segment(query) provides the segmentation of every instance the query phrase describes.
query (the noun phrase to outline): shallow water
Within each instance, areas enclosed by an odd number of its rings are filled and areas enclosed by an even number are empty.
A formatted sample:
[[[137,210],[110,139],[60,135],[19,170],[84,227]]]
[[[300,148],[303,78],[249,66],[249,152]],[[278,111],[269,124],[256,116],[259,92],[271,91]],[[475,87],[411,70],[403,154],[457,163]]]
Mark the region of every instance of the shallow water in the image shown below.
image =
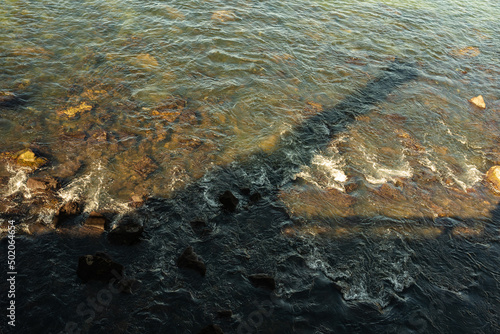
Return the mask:
[[[81,238],[58,233],[20,240],[19,268],[25,268],[19,302],[28,310],[22,317],[21,333],[43,326],[42,332],[59,333],[69,321],[83,322],[75,310],[79,303],[99,291],[99,286],[79,285],[73,272],[78,256],[104,249],[125,266],[127,273],[141,282],[133,296],[119,296],[84,328],[84,333],[157,331],[192,333],[215,321],[227,332],[300,333],[354,333],[499,332],[498,216],[493,213],[499,199],[484,181],[485,172],[500,161],[500,101],[498,96],[500,7],[495,1],[303,1],[70,1],[4,1],[0,6],[0,91],[17,93],[24,103],[0,107],[0,153],[28,147],[36,149],[51,162],[35,174],[60,177],[64,184],[59,193],[62,202],[77,198],[85,203],[85,211],[114,211],[124,215],[134,210],[128,206],[133,196],[153,198],[137,211],[146,226],[147,240],[131,249],[109,246],[103,237]],[[1,190],[4,195],[22,194],[25,205],[31,204],[26,172],[1,160],[0,177],[8,177]],[[176,269],[174,260],[188,243],[207,261],[208,274],[202,281]],[[243,276],[255,272],[271,272],[278,281],[278,290],[271,295],[255,290]],[[385,90],[377,82],[396,64],[406,64],[416,75]],[[264,316],[260,325],[242,329],[254,310],[252,301],[271,302],[273,315]],[[230,188],[241,201],[236,215],[221,213],[217,196]],[[32,213],[28,222],[18,222],[28,232],[33,221],[49,226],[55,209]],[[302,127],[323,116],[340,121],[327,130],[318,127],[308,134]],[[213,230],[208,238],[195,234],[188,223],[195,219],[204,219]],[[254,205],[241,191],[244,187],[262,193],[263,199]],[[213,317],[219,308],[231,308],[236,315],[228,321]],[[375,101],[362,101],[368,87],[378,87],[381,96]],[[488,108],[480,110],[467,101],[481,93]],[[153,169],[141,173],[143,157],[149,157]],[[67,166],[76,161],[82,167],[66,175]],[[46,308],[54,309],[57,315],[41,316]],[[35,266],[31,254],[41,256]]]

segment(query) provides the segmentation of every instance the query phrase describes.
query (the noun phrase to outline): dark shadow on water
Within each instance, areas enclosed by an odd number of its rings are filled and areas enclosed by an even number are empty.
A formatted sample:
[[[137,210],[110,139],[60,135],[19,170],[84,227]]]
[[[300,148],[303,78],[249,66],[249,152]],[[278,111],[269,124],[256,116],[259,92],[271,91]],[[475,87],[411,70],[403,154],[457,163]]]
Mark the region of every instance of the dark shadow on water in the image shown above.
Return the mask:
[[[282,227],[291,225],[292,221],[276,197],[278,189],[292,180],[293,174],[302,166],[310,163],[315,153],[325,148],[332,138],[402,85],[417,77],[417,71],[411,64],[395,61],[376,78],[335,106],[310,118],[282,140],[279,148],[271,154],[260,153],[227,167],[214,170],[168,199],[152,199],[131,214],[145,225],[144,241],[132,246],[110,246],[105,236],[85,237],[51,234],[32,238],[18,237],[18,272],[17,281],[18,326],[14,331],[1,322],[2,333],[59,333],[71,322],[86,333],[196,333],[207,324],[216,323],[227,333],[470,333],[498,333],[500,301],[498,263],[499,256],[498,229],[500,222],[500,207],[496,208],[486,228],[486,237],[476,243],[469,238],[453,238],[446,220],[414,219],[411,224],[435,226],[442,223],[444,232],[436,239],[372,238],[320,239],[282,236]],[[125,273],[137,279],[134,294],[114,294],[106,307],[96,308],[92,305],[106,285],[80,283],[75,273],[78,256],[104,251],[125,267]],[[197,273],[175,267],[175,260],[189,244],[205,262],[208,273],[202,278]],[[253,287],[246,276],[262,272],[272,274],[277,280],[278,290],[273,292]],[[380,292],[372,301],[357,302],[355,298],[345,298],[349,286],[360,288],[357,277],[367,284],[367,289]],[[219,195],[230,189],[240,201],[235,212],[226,212],[220,208]],[[351,217],[335,221],[338,225],[375,224],[377,218]],[[199,219],[206,223],[206,230],[197,230],[188,223]],[[233,310],[233,316],[226,319],[217,317],[218,310]],[[263,197],[253,202],[248,194],[259,192]],[[7,272],[3,258],[0,269]],[[3,291],[7,286],[4,279],[0,285]],[[402,287],[396,286],[400,279],[405,282]],[[3,250],[6,246],[5,238],[1,243]],[[1,310],[6,308],[2,299]]]

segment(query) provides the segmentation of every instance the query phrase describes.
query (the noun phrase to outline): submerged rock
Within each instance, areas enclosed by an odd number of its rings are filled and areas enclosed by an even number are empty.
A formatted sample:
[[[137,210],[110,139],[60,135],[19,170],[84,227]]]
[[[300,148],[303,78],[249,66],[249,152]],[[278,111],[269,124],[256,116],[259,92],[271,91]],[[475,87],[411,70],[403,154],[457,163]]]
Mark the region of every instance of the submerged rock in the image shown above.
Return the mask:
[[[152,56],[150,54],[144,53],[145,54],[140,54],[136,56],[133,62],[136,65],[146,69],[158,67],[158,61]]]
[[[205,236],[211,233],[212,230],[208,227],[205,221],[201,220],[196,220],[190,222],[191,227],[194,232],[199,235]]]
[[[32,177],[27,180],[26,186],[32,191],[40,192],[47,191],[53,191],[59,188],[60,186],[59,182],[56,178],[49,176],[45,176],[47,177]]]
[[[496,192],[500,193],[500,166],[494,166],[490,168],[486,174],[486,179],[492,186]]]
[[[13,108],[21,104],[22,104],[23,100],[16,94],[12,92],[0,91],[0,107],[9,108]]]
[[[0,157],[12,162],[16,165],[20,167],[25,167],[30,169],[31,172],[45,165],[48,161],[47,159],[34,152],[34,151],[28,148],[29,149],[24,149],[13,153],[11,152],[1,153]]]
[[[130,216],[126,216],[118,223],[119,225],[109,232],[107,236],[108,241],[113,244],[120,245],[131,245],[139,242],[142,236],[144,231],[144,227],[139,223],[135,217]]]
[[[221,310],[217,311],[217,317],[222,318],[231,318],[233,316],[233,312],[230,310]]]
[[[209,325],[200,330],[199,334],[224,334],[221,328],[217,325],[211,324],[213,325]]]
[[[205,276],[206,272],[206,266],[201,260],[195,252],[191,246],[189,246],[183,252],[178,259],[176,264],[180,268],[186,268],[191,269],[198,272],[201,276]]]
[[[261,273],[257,274],[249,275],[248,278],[254,287],[263,288],[271,290],[273,290],[276,288],[276,284],[275,279],[271,276],[266,274]]]
[[[239,202],[239,200],[235,197],[231,191],[227,190],[219,197],[219,200],[225,210],[232,212],[234,212]]]
[[[233,11],[225,10],[220,10],[214,12],[211,17],[212,20],[217,20],[221,22],[231,21],[235,21],[236,20],[236,16]]]
[[[61,164],[56,167],[54,172],[58,177],[63,178],[68,178],[73,176],[79,171],[82,166],[82,164],[81,160],[76,159],[74,160],[69,160]]]
[[[483,95],[479,95],[475,97],[474,97],[469,100],[469,102],[482,109],[485,109],[486,107],[484,100],[482,96]]]
[[[100,282],[108,283],[111,279],[122,280],[124,267],[120,264],[113,261],[111,259],[106,253],[98,252],[94,255],[87,255],[79,257],[77,272],[77,276],[85,283],[91,280],[102,281]]]
[[[476,47],[469,46],[467,47],[462,48],[458,49],[455,49],[451,51],[451,55],[458,58],[471,58],[476,57],[480,54],[480,50]]]
[[[138,162],[134,165],[134,169],[141,177],[145,179],[146,178],[155,171],[158,167],[158,166],[152,159],[147,156],[145,156]]]
[[[92,110],[93,106],[88,104],[85,102],[81,102],[78,106],[74,107],[71,107],[57,112],[60,116],[65,115],[71,118],[76,116],[78,114],[83,112]]]

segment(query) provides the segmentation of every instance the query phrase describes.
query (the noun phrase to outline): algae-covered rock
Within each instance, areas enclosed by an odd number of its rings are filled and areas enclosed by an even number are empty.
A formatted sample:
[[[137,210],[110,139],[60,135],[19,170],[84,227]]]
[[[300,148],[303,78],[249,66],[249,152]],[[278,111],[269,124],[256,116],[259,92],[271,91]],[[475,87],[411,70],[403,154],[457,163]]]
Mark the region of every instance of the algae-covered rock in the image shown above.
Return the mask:
[[[83,112],[92,110],[93,106],[88,104],[85,102],[81,102],[78,106],[74,107],[71,107],[64,110],[58,112],[59,115],[65,115],[71,118],[72,117],[76,116],[78,114]]]
[[[33,170],[35,170],[45,165],[48,161],[46,158],[39,156],[34,152],[30,149],[25,149],[12,154],[7,154],[16,165],[23,167],[27,167]]]

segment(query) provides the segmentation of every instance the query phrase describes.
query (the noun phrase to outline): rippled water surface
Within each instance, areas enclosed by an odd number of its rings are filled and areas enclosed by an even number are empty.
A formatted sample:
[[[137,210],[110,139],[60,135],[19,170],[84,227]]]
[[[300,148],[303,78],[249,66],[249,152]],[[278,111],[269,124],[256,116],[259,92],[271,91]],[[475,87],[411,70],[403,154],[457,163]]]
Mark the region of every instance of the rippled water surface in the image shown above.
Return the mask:
[[[110,246],[103,237],[80,237],[57,231],[51,224],[56,207],[29,211],[19,223],[24,234],[33,234],[38,223],[53,232],[19,239],[19,267],[27,270],[20,278],[20,333],[59,333],[72,320],[86,333],[137,333],[141,332],[196,333],[207,324],[218,323],[225,333],[500,333],[499,238],[498,196],[486,185],[485,174],[491,166],[500,164],[500,19],[500,4],[494,0],[270,1],[44,1],[4,0],[0,6],[0,97],[16,94],[16,103],[0,105],[0,152],[15,152],[28,147],[49,160],[47,164],[32,174],[7,160],[0,160],[1,197],[20,196],[26,208],[34,204],[25,182],[30,175],[58,177],[62,184],[57,197],[61,203],[76,199],[84,203],[84,211],[114,212],[118,221],[123,214],[137,214],[146,228],[146,240],[131,248]],[[109,306],[89,322],[76,311],[79,304],[99,292],[100,286],[82,285],[74,275],[77,256],[107,250],[139,283],[134,294],[114,297]],[[190,244],[208,265],[207,277],[201,280],[178,270],[174,259]],[[244,276],[258,272],[271,273],[279,283],[275,292],[256,291]],[[218,196],[229,188],[241,202],[235,214],[220,211]],[[188,222],[203,219],[211,230],[209,236],[194,233]],[[467,100],[482,94],[487,108],[478,108]],[[232,309],[233,317],[228,320],[214,316],[219,309]],[[138,198],[149,200],[137,210],[128,204]],[[256,203],[248,198],[246,188],[263,196]],[[273,312],[262,312],[262,302]],[[41,256],[35,266],[32,256]]]

